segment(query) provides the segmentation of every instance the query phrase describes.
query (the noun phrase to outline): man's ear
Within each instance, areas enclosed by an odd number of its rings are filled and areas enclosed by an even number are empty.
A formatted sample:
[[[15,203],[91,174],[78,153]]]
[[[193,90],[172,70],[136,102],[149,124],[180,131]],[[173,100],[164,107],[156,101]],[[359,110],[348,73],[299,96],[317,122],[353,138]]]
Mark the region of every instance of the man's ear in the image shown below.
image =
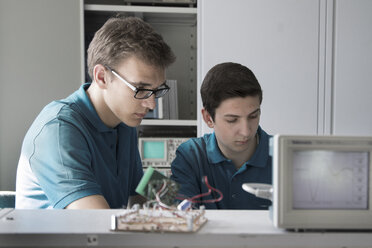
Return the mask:
[[[202,116],[204,121],[208,126],[210,128],[214,128],[214,123],[212,118],[208,111],[204,108],[202,108],[201,113],[202,111]]]
[[[100,64],[98,64],[94,66],[93,71],[94,81],[99,87],[103,89],[107,88],[107,80],[108,76],[107,72],[108,72],[104,66]]]

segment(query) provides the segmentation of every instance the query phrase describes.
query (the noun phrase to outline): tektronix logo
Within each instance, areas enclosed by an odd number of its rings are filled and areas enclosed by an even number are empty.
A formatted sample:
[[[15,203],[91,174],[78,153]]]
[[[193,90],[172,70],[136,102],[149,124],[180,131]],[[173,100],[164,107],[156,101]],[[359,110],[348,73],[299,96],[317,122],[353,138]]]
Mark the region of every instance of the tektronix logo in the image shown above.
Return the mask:
[[[292,144],[298,145],[298,144],[302,145],[300,144],[305,145],[310,145],[313,143],[311,141],[307,140],[294,140],[293,139]]]

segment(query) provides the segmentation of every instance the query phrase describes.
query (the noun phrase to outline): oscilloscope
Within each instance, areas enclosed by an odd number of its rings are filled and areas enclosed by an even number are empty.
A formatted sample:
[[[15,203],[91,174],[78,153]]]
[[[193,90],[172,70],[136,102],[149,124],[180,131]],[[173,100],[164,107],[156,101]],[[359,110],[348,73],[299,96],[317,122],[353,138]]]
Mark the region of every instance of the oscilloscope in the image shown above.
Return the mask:
[[[159,171],[166,175],[170,175],[170,169],[171,163],[175,157],[175,153],[179,145],[188,140],[190,138],[161,137],[163,138],[157,137],[140,137],[139,140],[139,149],[140,155],[142,162],[143,168],[151,167],[155,167]]]
[[[311,136],[275,135],[273,141],[273,220],[274,226],[289,229],[372,229],[372,137]]]

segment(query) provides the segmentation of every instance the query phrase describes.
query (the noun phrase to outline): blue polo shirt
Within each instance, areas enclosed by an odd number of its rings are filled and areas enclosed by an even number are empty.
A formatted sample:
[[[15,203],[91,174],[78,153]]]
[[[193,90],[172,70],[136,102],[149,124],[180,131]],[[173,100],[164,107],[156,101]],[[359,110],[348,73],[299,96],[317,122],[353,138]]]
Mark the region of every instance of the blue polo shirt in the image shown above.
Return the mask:
[[[137,146],[137,130],[122,123],[114,128],[107,127],[99,117],[85,91],[91,84],[85,84],[66,99],[50,103],[43,109],[31,126],[24,139],[17,171],[16,192],[16,208],[64,208],[74,201],[86,196],[98,194],[103,196],[111,208],[121,208],[127,205],[128,197],[135,194],[135,189],[143,174],[141,162]]]
[[[242,188],[242,183],[261,183],[272,184],[272,159],[269,153],[269,135],[259,127],[258,129],[259,139],[259,144],[251,159],[237,170],[231,160],[225,158],[218,147],[215,134],[206,134],[202,137],[197,138],[193,138],[180,145],[176,152],[176,157],[172,163],[172,179],[180,184],[179,194],[190,197],[209,191],[202,181],[203,176],[207,176],[209,184],[213,187],[219,189],[223,194],[223,199],[219,202],[202,204],[208,209],[267,209],[271,202],[268,200],[258,198],[251,194],[244,191]],[[218,194],[214,194],[200,199],[206,200],[218,198]]]

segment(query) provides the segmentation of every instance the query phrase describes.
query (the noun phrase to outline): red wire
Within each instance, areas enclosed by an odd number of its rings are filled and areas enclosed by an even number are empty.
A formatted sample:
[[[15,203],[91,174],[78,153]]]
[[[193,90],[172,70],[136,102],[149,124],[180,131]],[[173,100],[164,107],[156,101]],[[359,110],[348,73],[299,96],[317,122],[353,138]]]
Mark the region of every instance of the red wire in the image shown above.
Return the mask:
[[[176,197],[176,199],[185,200],[183,199],[188,199],[190,202],[195,203],[212,203],[220,201],[223,199],[223,195],[221,191],[211,186],[210,185],[208,181],[207,176],[204,176],[204,181],[208,189],[208,192],[196,195],[190,198],[184,198]],[[195,200],[195,199],[210,195],[212,192],[213,191],[214,191],[218,193],[220,195],[219,198],[215,199],[203,200]]]

